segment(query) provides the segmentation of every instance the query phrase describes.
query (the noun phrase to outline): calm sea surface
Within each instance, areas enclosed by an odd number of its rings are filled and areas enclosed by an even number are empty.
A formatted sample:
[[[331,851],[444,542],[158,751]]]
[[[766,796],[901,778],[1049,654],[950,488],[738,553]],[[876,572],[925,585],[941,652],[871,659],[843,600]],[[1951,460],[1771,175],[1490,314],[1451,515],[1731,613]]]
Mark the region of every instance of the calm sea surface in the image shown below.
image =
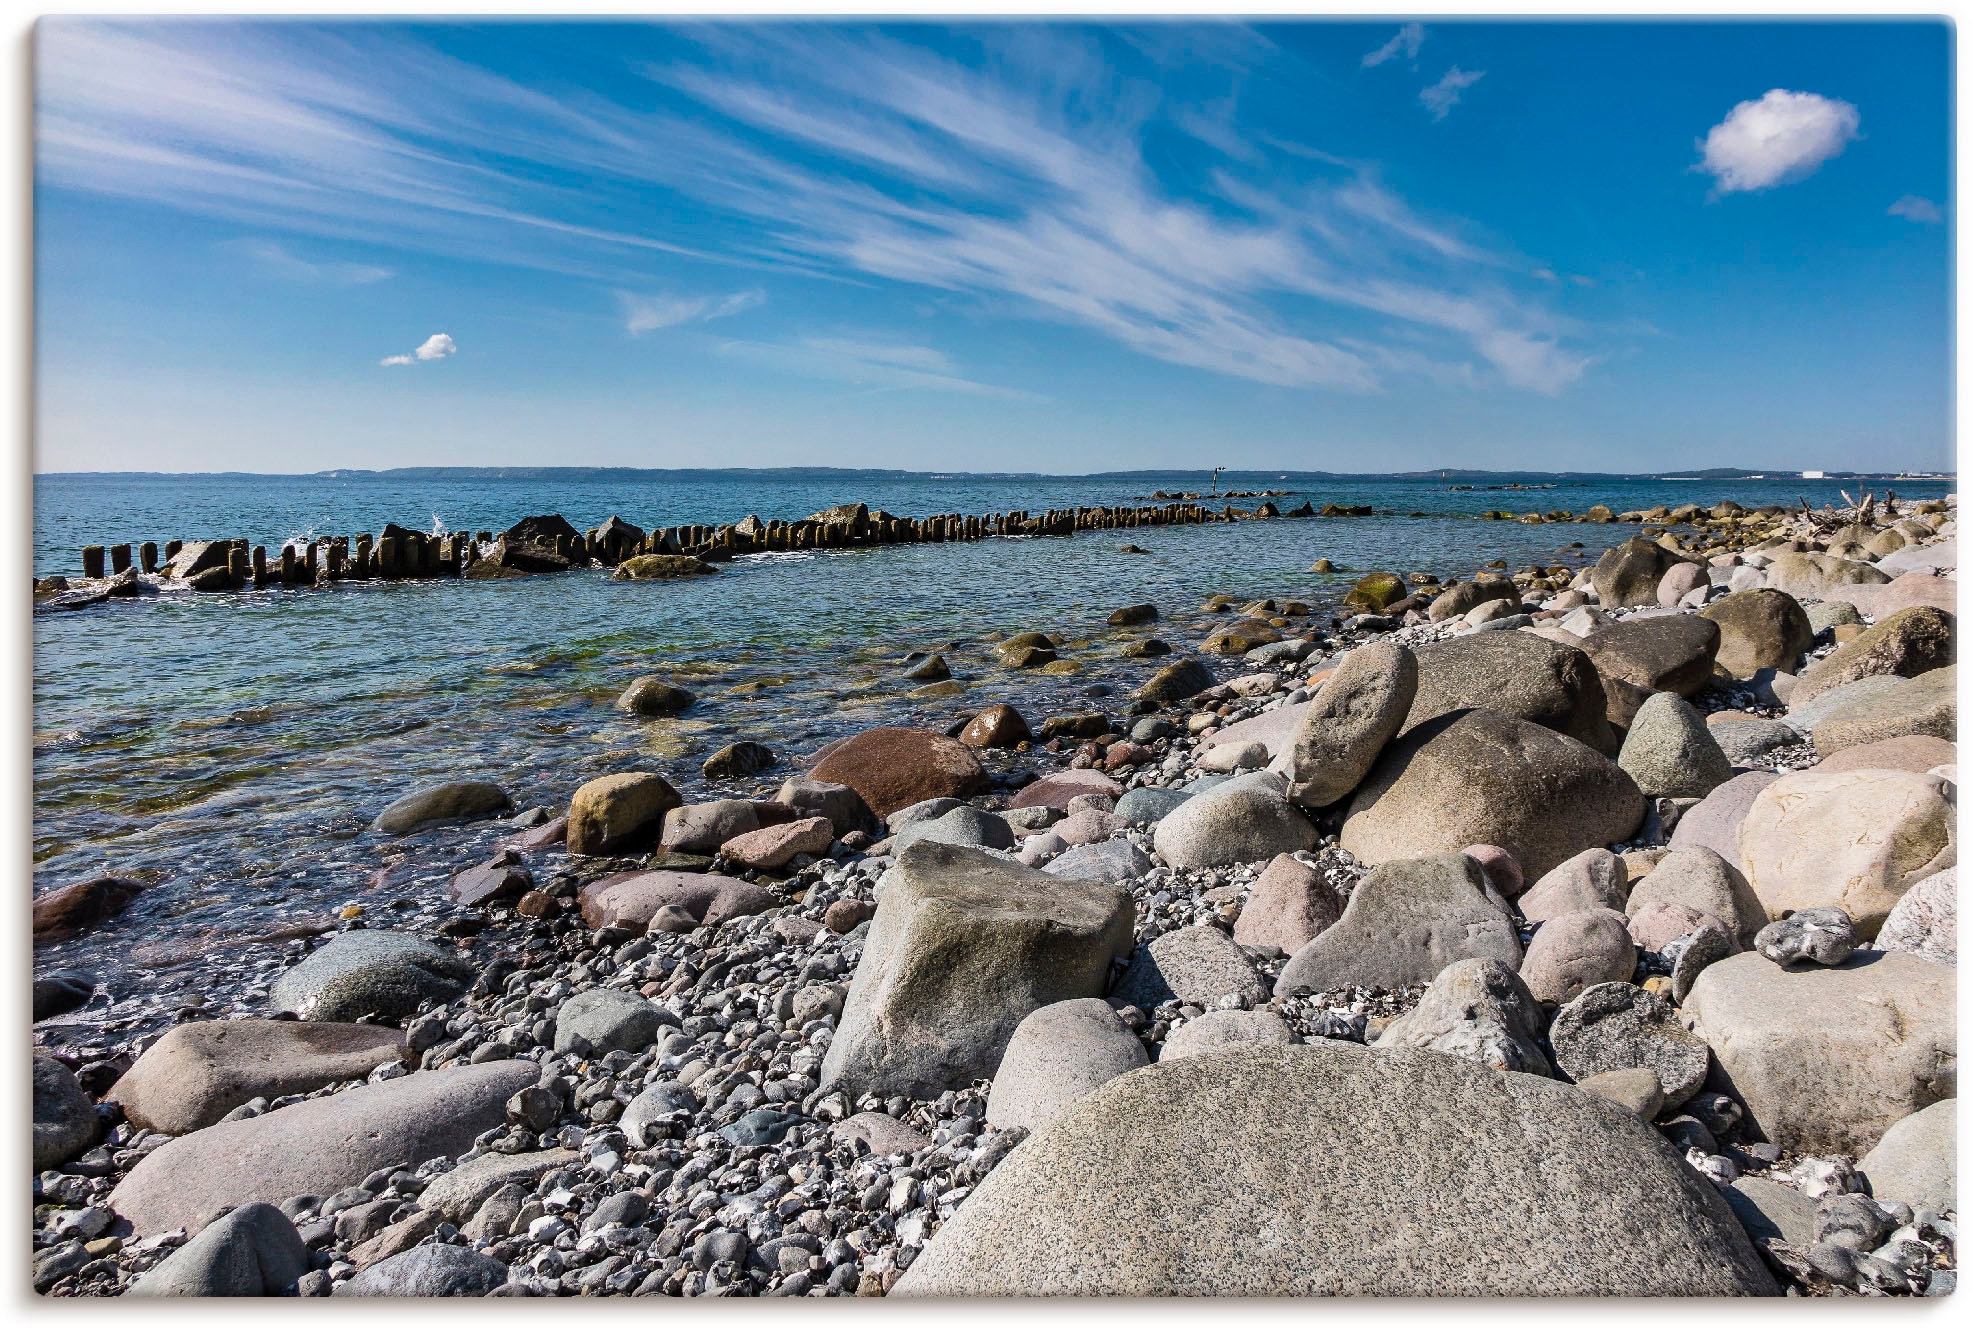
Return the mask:
[[[1378,515],[747,557],[685,584],[618,583],[599,570],[503,582],[426,582],[216,595],[172,593],[35,618],[35,844],[37,890],[111,871],[154,883],[121,923],[43,957],[116,975],[138,948],[247,933],[272,921],[431,885],[390,873],[407,848],[366,831],[378,808],[419,783],[466,776],[496,780],[523,806],[561,804],[580,781],[620,769],[657,768],[693,798],[703,756],[737,737],[762,740],[786,758],[877,722],[945,725],[989,703],[1010,700],[1030,716],[1122,704],[1156,662],[1120,659],[1120,640],[1153,632],[1183,650],[1208,626],[1197,606],[1210,593],[1334,600],[1355,577],[1306,572],[1319,556],[1346,568],[1465,574],[1486,560],[1575,564],[1635,532],[1629,526],[1523,525],[1473,519],[1481,511],[1651,507],[1658,503],[1838,501],[1836,483],[1804,481],[1614,481],[1531,491],[1447,491],[1442,483],[1396,480],[1300,481],[1273,472],[1224,475],[1222,488],[1286,488],[1316,503],[1373,504]],[[524,480],[207,476],[47,476],[35,481],[35,575],[79,575],[82,544],[241,536],[273,548],[288,538],[373,531],[390,521],[419,528],[500,530],[524,515],[557,512],[584,529],[615,513],[642,527],[800,516],[849,500],[908,516],[1135,502],[1153,491],[1209,488],[1210,476],[1191,473],[1099,478],[957,476]],[[986,634],[1066,630],[1082,675],[1044,678],[997,668]],[[675,677],[701,700],[677,720],[630,720],[610,704],[630,679],[651,671]],[[910,649],[940,649],[968,691],[957,697],[918,698],[896,663]],[[1159,605],[1165,621],[1124,634],[1103,625],[1111,608],[1146,599]],[[1938,497],[1951,485],[1908,483],[1899,494]]]

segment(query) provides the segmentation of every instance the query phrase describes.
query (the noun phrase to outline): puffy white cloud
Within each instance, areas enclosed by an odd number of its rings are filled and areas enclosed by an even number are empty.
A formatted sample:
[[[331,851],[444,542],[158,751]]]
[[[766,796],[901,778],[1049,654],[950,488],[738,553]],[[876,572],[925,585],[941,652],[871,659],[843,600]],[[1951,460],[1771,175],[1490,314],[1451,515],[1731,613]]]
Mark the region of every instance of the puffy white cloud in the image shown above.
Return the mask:
[[[1422,90],[1419,95],[1420,102],[1431,111],[1434,120],[1443,120],[1451,109],[1460,102],[1464,90],[1477,82],[1485,76],[1485,71],[1465,72],[1454,65],[1437,83]]]
[[[1421,23],[1412,22],[1404,25],[1395,36],[1382,46],[1366,54],[1362,59],[1362,67],[1367,68],[1376,67],[1396,57],[1400,52],[1410,59],[1415,59],[1427,32]]]
[[[423,361],[432,361],[447,358],[456,353],[456,343],[450,335],[443,333],[434,333],[409,354],[395,354],[383,358],[379,364],[384,367],[407,366]]]
[[[1756,101],[1741,102],[1702,140],[1700,169],[1715,177],[1717,193],[1759,191],[1805,178],[1827,160],[1839,154],[1859,134],[1859,112],[1853,104],[1812,93],[1773,89]]]
[[[1899,216],[1916,223],[1939,224],[1944,220],[1943,212],[1938,205],[1920,196],[1904,195],[1888,208],[1888,215]]]

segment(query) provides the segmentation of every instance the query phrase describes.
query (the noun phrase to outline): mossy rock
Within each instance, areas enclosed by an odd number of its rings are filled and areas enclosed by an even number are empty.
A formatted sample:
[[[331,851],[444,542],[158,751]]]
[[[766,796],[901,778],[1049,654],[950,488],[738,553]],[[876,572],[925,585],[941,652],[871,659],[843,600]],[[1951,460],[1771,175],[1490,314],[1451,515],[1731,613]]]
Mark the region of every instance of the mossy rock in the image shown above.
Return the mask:
[[[1391,604],[1405,597],[1408,592],[1403,579],[1391,572],[1372,572],[1359,579],[1345,598],[1343,606],[1379,614]]]

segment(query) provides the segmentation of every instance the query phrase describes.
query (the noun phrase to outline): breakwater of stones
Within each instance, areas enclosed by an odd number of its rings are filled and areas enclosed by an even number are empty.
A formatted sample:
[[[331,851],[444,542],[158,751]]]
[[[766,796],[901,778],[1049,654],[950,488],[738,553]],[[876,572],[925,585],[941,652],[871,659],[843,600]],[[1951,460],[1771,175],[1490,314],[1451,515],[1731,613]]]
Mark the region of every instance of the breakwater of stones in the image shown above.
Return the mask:
[[[844,504],[791,522],[751,516],[730,524],[685,524],[647,530],[617,516],[582,531],[557,514],[527,517],[505,531],[424,532],[389,523],[379,533],[291,540],[272,551],[243,538],[86,545],[80,555],[82,588],[56,576],[37,584],[37,600],[58,607],[79,607],[147,589],[143,576],[206,591],[455,577],[489,579],[563,571],[575,567],[619,567],[639,557],[684,557],[710,564],[749,554],[961,541],[1257,520],[1371,516],[1371,506],[1303,503],[1286,511],[1270,499],[1251,509],[1182,500],[1142,506],[1093,506],[971,515],[952,513],[917,518],[897,516],[863,503]],[[1773,518],[1782,507],[1747,509],[1728,499],[1709,508],[1694,504],[1617,513],[1599,504],[1585,513],[1484,511],[1480,519],[1543,523],[1709,524]],[[676,565],[649,569],[656,577],[682,574]]]

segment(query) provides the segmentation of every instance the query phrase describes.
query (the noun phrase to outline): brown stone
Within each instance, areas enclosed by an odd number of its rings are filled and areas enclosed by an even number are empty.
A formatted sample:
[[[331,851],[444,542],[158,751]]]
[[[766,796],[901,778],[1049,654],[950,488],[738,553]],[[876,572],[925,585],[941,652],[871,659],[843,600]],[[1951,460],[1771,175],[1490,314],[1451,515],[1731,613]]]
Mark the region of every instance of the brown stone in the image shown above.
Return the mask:
[[[824,816],[814,816],[766,827],[736,836],[721,846],[720,855],[739,866],[756,870],[777,870],[800,854],[818,855],[826,853],[835,838],[830,820]]]
[[[33,937],[36,945],[64,940],[95,926],[122,912],[145,887],[137,882],[122,878],[103,876],[61,887],[35,898],[32,908]]]
[[[1120,798],[1125,789],[1115,780],[1094,770],[1065,770],[1044,777],[1019,790],[1010,803],[1011,810],[1044,805],[1066,813],[1070,799],[1084,794]]]
[[[1338,920],[1345,905],[1338,892],[1314,869],[1287,853],[1276,856],[1261,873],[1235,924],[1233,938],[1241,946],[1271,946],[1291,955]]]
[[[363,1079],[379,1066],[401,1058],[404,1044],[402,1032],[379,1026],[283,1020],[241,1019],[193,1022],[169,1029],[111,1088],[102,1100],[119,1104],[135,1125],[169,1134],[186,1134],[213,1124],[250,1099],[310,1092],[340,1081]]]
[[[580,899],[583,919],[591,928],[612,925],[645,927],[659,908],[667,904],[680,906],[702,925],[715,925],[730,918],[757,914],[777,906],[780,900],[760,886],[715,874],[668,871],[623,872],[594,881],[582,889]]]
[[[934,797],[966,798],[987,791],[991,782],[968,746],[934,731],[885,725],[824,746],[814,759],[810,772],[813,779],[843,784],[855,790],[872,811],[881,816]]]
[[[1817,762],[1812,768],[1815,772],[1826,773],[1862,769],[1899,769],[1923,774],[1939,766],[1955,764],[1955,742],[1922,733],[1846,747]]]
[[[683,803],[676,789],[658,773],[632,772],[592,780],[578,788],[571,802],[567,840],[570,853],[580,855],[613,855],[651,846],[657,841],[665,814]]]
[[[959,741],[968,746],[978,748],[1011,748],[1023,741],[1031,740],[1032,734],[1027,722],[1013,706],[1006,704],[997,704],[979,712],[965,727],[959,735]]]

